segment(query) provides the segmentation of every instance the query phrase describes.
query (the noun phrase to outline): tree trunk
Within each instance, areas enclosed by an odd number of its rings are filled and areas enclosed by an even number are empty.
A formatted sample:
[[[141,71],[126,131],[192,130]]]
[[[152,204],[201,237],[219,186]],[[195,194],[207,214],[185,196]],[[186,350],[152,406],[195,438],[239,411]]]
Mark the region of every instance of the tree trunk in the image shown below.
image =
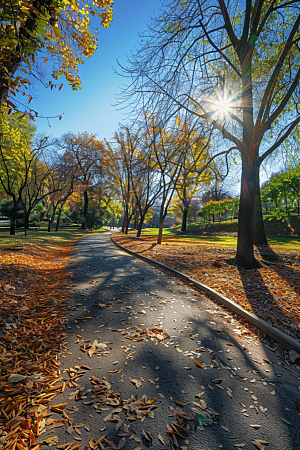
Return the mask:
[[[13,236],[15,235],[16,217],[16,213],[14,209],[11,216],[10,229],[10,235]]]
[[[60,219],[62,210],[62,207],[60,207],[58,213],[56,226],[55,231],[57,232],[59,228]]]
[[[128,231],[128,224],[127,226],[128,220],[128,206],[126,203],[125,207],[124,216],[122,227],[122,233],[126,234],[128,233],[125,233],[126,228]]]
[[[145,214],[141,214],[139,222],[137,228],[137,232],[136,237],[140,237],[141,235],[141,233],[145,217]]]
[[[256,167],[255,191],[255,196],[254,219],[253,245],[269,245],[266,237],[264,224],[262,211],[261,196],[260,188],[259,173],[259,167]]]
[[[157,244],[159,244],[160,245],[162,241],[163,225],[163,220],[159,222],[159,230],[157,240]]]
[[[49,216],[48,221],[48,232],[52,231],[51,230],[51,219]]]
[[[29,218],[31,211],[30,209],[28,210],[27,211],[25,207],[25,227],[24,232],[26,236],[26,231],[29,227]]]
[[[160,245],[162,241],[163,226],[163,222],[166,215],[165,213],[164,215],[164,201],[161,206],[159,220],[159,230],[157,240],[157,244],[159,244]]]
[[[86,218],[88,210],[88,193],[86,189],[84,192],[84,204],[83,215],[83,219],[81,229],[86,229]]]
[[[254,256],[253,239],[254,217],[254,211],[256,170],[252,161],[248,162],[244,157],[242,160],[242,168],[241,189],[239,210],[238,229],[237,251],[235,259],[238,264],[246,268],[254,268],[258,266],[258,264]]]
[[[187,223],[188,209],[190,208],[186,207],[185,206],[183,213],[181,229],[182,232],[186,231]]]

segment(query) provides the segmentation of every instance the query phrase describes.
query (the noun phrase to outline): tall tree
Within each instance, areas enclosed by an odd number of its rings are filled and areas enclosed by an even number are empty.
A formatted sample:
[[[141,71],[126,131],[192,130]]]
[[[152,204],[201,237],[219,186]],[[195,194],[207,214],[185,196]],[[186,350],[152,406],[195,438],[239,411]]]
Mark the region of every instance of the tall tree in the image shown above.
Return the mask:
[[[17,210],[22,200],[22,196],[27,184],[29,175],[36,156],[36,151],[33,147],[34,128],[30,120],[25,117],[20,119],[20,113],[16,113],[10,116],[5,109],[0,115],[0,186],[5,194],[13,200],[13,207],[11,216],[10,235],[14,235]]]
[[[104,145],[101,141],[97,140],[95,135],[85,132],[75,135],[70,133],[62,137],[61,147],[65,150],[64,157],[71,165],[76,166],[77,188],[78,192],[80,192],[83,198],[82,229],[86,229],[86,219],[88,211],[89,201],[89,190],[93,187],[101,185],[101,176],[103,171],[106,152]]]
[[[262,162],[278,148],[298,126],[300,119],[298,108],[300,97],[300,54],[299,50],[300,30],[300,4],[298,0],[234,0],[227,3],[223,0],[194,0],[187,2],[170,0],[149,26],[138,50],[124,70],[131,79],[129,87],[123,91],[123,97],[130,99],[135,95],[137,101],[151,110],[157,102],[170,113],[183,108],[210,126],[214,133],[223,137],[225,147],[237,150],[241,154],[242,168],[236,263],[251,268],[257,265],[254,255],[253,242],[267,244],[264,232],[259,183],[259,170]]]

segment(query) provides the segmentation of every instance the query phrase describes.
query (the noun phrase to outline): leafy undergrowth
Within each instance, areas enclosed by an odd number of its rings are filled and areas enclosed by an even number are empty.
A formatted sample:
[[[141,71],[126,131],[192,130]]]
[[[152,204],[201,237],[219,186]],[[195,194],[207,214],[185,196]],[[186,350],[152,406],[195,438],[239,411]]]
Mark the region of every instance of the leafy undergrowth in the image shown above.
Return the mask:
[[[179,239],[175,242],[166,236],[164,240],[165,245],[156,245],[154,236],[135,238],[122,235],[114,235],[114,239],[120,244],[131,250],[142,254],[174,268],[207,285],[233,300],[245,309],[254,313],[282,331],[287,333],[295,338],[300,339],[300,261],[299,252],[288,246],[275,246],[268,250],[264,249],[256,250],[256,257],[261,263],[261,268],[253,270],[248,270],[235,266],[231,260],[235,255],[235,248],[229,245],[223,246],[219,243],[204,243],[200,246],[182,245]]]
[[[0,246],[0,264],[1,268],[0,285],[0,416],[0,448],[13,450],[38,449],[41,441],[39,437],[45,428],[45,419],[48,413],[47,404],[55,397],[56,393],[63,391],[64,383],[54,386],[59,380],[57,358],[65,342],[65,336],[62,330],[64,323],[64,312],[67,297],[66,286],[67,281],[66,262],[71,252],[75,236],[69,233],[46,239],[40,234],[36,234],[37,242],[33,243],[34,239],[22,240],[16,238],[6,242],[11,246]]]

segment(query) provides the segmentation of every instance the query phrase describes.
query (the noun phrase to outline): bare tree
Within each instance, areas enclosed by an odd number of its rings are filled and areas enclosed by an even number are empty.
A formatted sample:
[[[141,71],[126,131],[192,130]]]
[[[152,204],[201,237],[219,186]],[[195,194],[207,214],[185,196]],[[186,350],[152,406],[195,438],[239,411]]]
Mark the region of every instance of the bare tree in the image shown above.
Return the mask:
[[[160,103],[160,108],[171,112],[184,108],[210,127],[215,135],[220,134],[223,138],[223,149],[236,149],[240,154],[242,162],[241,188],[236,262],[247,267],[255,267],[257,263],[254,257],[253,243],[267,244],[264,231],[260,196],[259,171],[261,165],[288,137],[297,127],[300,121],[299,105],[300,55],[300,3],[296,0],[235,0],[227,3],[223,0],[194,0],[187,2],[171,0],[164,5],[160,14],[151,21],[138,50],[131,58],[123,73],[130,78],[129,87],[123,91],[123,99],[137,108],[139,104],[151,111],[154,104]]]

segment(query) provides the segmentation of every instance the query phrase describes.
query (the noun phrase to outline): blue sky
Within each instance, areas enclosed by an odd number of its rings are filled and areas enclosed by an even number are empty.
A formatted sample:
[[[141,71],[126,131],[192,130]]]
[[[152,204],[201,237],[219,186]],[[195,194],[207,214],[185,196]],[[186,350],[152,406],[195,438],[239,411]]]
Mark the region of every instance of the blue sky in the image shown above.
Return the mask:
[[[110,139],[120,122],[124,123],[126,119],[123,113],[112,106],[116,101],[116,95],[124,82],[123,78],[115,74],[112,66],[117,68],[116,59],[123,63],[126,59],[126,55],[137,46],[138,39],[138,33],[143,30],[144,25],[160,4],[160,0],[115,0],[114,11],[114,21],[109,29],[99,29],[98,40],[98,48],[95,54],[90,58],[78,69],[82,83],[82,90],[72,91],[67,82],[62,78],[58,81],[65,82],[61,91],[46,89],[41,86],[36,86],[34,96],[30,106],[42,116],[52,117],[50,116],[64,115],[61,121],[56,118],[49,120],[50,128],[47,119],[36,119],[38,131],[54,137],[60,137],[63,133],[70,131],[74,133],[86,131],[90,133],[95,133],[99,139],[105,138]]]

